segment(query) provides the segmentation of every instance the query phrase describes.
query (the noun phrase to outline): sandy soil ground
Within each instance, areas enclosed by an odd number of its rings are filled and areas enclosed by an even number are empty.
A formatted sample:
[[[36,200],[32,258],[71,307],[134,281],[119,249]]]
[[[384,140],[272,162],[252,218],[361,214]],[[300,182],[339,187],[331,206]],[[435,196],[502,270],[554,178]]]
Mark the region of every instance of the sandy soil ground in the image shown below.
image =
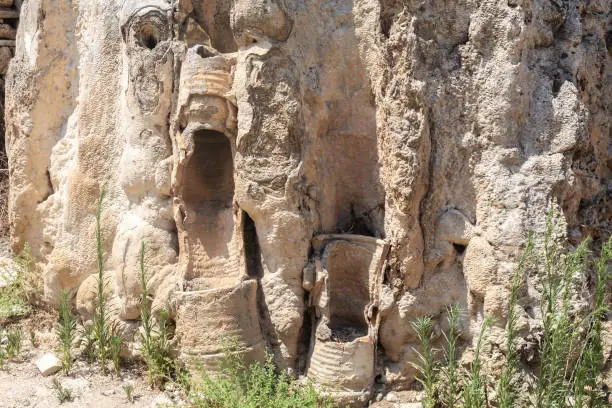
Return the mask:
[[[120,376],[104,375],[98,364],[90,364],[80,359],[76,361],[69,375],[58,373],[44,378],[34,363],[40,357],[48,352],[55,352],[57,348],[56,335],[53,330],[55,319],[53,312],[41,312],[17,323],[3,327],[4,330],[18,326],[22,328],[22,350],[18,357],[5,362],[5,366],[0,372],[0,407],[8,408],[34,407],[39,408],[64,407],[98,407],[103,408],[173,406],[165,394],[150,388],[143,376],[144,370],[141,365],[134,365],[123,368]],[[59,380],[63,387],[71,390],[74,397],[73,401],[60,404],[54,380]],[[131,384],[133,388],[134,402],[130,403],[127,399],[124,389],[125,384]],[[31,342],[31,333],[33,331],[36,345]]]

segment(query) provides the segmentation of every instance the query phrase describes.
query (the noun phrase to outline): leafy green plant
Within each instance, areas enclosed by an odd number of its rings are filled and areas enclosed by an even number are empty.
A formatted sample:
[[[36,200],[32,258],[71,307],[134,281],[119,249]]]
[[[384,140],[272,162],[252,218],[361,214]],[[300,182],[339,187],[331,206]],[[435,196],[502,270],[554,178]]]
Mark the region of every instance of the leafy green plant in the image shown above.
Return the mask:
[[[76,320],[71,311],[69,292],[66,290],[62,290],[60,299],[59,318],[57,329],[58,338],[59,338],[62,367],[65,374],[68,374],[71,368],[73,359],[72,354],[72,347],[74,343],[76,332]]]
[[[447,346],[446,355],[447,365],[443,371],[446,382],[444,389],[441,396],[444,405],[450,408],[455,408],[459,396],[458,369],[456,358],[458,335],[457,331],[459,323],[459,306],[455,303],[448,307],[447,308],[447,316],[449,327],[449,334],[443,333]]]
[[[0,265],[0,278],[10,283],[4,287],[0,288],[0,320],[5,320],[25,317],[30,314],[40,298],[42,291],[42,282],[40,278],[40,273],[35,260],[31,253],[30,245],[26,243],[21,253],[14,258],[12,263]]]
[[[101,235],[101,222],[102,206],[105,195],[104,188],[100,194],[96,215],[96,233],[97,255],[98,272],[97,279],[95,307],[94,312],[92,334],[95,341],[98,361],[103,369],[106,370],[106,363],[110,353],[111,341],[113,335],[113,331],[106,296],[107,282],[104,277],[104,270],[103,255]]]
[[[127,383],[122,386],[127,402],[133,403],[134,401],[134,394],[133,396],[134,387],[132,383]]]
[[[30,333],[30,342],[33,348],[38,348],[39,346],[40,345],[35,332],[34,330],[30,330],[29,335]]]
[[[141,285],[141,297],[140,301],[141,323],[141,340],[142,346],[141,350],[147,367],[149,382],[152,387],[162,387],[164,383],[176,377],[181,371],[174,360],[171,356],[170,329],[168,322],[169,312],[162,309],[157,325],[154,321],[149,296],[148,280],[145,269],[145,244],[142,242],[140,256],[140,269],[139,278]]]
[[[486,386],[486,382],[481,371],[481,352],[486,335],[488,329],[493,320],[491,317],[487,317],[483,321],[474,352],[474,357],[469,372],[465,375],[463,393],[463,406],[466,408],[485,408],[488,406],[488,402]]]
[[[93,334],[93,325],[82,326],[79,332],[79,346],[82,351],[82,355],[91,363],[95,361],[96,357],[96,341]]]
[[[540,361],[540,374],[538,380],[537,400],[536,407],[546,407],[563,406],[567,397],[570,393],[570,385],[567,380],[568,373],[571,368],[577,348],[582,340],[580,333],[582,324],[580,317],[574,309],[573,298],[576,293],[576,277],[584,274],[588,252],[589,239],[582,242],[575,251],[567,253],[563,251],[560,243],[554,242],[553,235],[554,226],[552,220],[552,215],[548,215],[547,228],[544,240],[544,263],[545,275],[543,283],[542,309],[543,323],[543,337],[541,342]]]
[[[201,379],[192,384],[190,395],[194,407],[203,408],[258,408],[262,407],[273,408],[332,408],[331,400],[321,396],[311,383],[300,384],[284,372],[278,372],[273,364],[272,356],[268,355],[264,363],[254,362],[248,365],[243,361],[241,351],[234,342],[232,346],[226,348],[224,360],[221,364],[221,372],[216,374],[209,374],[202,368]]]
[[[7,336],[6,353],[8,358],[13,358],[18,356],[21,351],[22,332],[20,328],[14,328],[8,331]]]
[[[413,367],[417,370],[419,374],[416,379],[422,386],[425,394],[422,405],[426,408],[431,408],[435,406],[437,397],[436,390],[436,382],[437,372],[435,363],[433,357],[432,336],[433,332],[433,326],[431,318],[427,316],[425,317],[420,317],[415,320],[411,324],[416,333],[422,348],[422,352],[416,351],[421,363],[412,363]]]
[[[63,385],[58,378],[53,378],[53,385],[55,390],[56,396],[60,404],[62,404],[65,402],[69,402],[73,401],[74,397],[71,389],[67,387],[63,386]]]
[[[7,357],[6,352],[4,349],[5,348],[0,347],[0,369],[3,369],[4,367],[5,362]]]
[[[606,395],[601,392],[601,383],[605,361],[603,349],[603,323],[606,319],[611,309],[608,299],[609,294],[608,290],[612,276],[609,269],[609,264],[612,258],[612,236],[602,247],[600,257],[595,266],[596,274],[595,293],[592,311],[587,318],[585,324],[587,332],[581,348],[580,355],[573,374],[573,388],[576,407],[587,406],[591,408],[607,407]]]
[[[534,246],[532,237],[530,234],[525,248],[518,263],[513,275],[508,308],[508,313],[506,327],[506,362],[502,370],[497,386],[497,400],[499,408],[512,408],[516,406],[516,396],[515,385],[513,382],[518,364],[518,359],[515,342],[517,334],[517,319],[516,308],[519,293],[523,285],[525,267],[532,254]]]
[[[116,375],[119,375],[120,371],[120,356],[122,345],[121,337],[117,336],[112,336],[110,344],[110,352],[113,363],[114,370]]]

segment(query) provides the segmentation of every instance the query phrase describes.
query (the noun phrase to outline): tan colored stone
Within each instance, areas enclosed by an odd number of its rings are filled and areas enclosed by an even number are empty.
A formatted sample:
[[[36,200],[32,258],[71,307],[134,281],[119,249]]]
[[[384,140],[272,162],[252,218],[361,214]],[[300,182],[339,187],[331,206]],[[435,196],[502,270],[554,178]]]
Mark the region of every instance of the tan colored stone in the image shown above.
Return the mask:
[[[469,243],[467,247],[464,259],[464,273],[471,292],[482,299],[485,295],[491,285],[496,282],[497,272],[497,263],[494,257],[494,248],[489,244],[485,238],[481,237],[474,237]]]
[[[219,355],[219,341],[211,335],[236,331],[258,359],[266,343],[280,366],[296,373],[310,363],[312,349],[323,350],[332,343],[347,345],[347,353],[335,358],[355,367],[355,378],[364,383],[371,359],[350,359],[363,351],[332,339],[334,318],[363,323],[369,339],[380,345],[388,387],[407,386],[414,378],[417,339],[410,323],[419,316],[433,316],[438,336],[445,326],[444,312],[454,302],[465,310],[461,341],[471,341],[484,315],[506,316],[508,282],[529,231],[543,232],[550,205],[575,242],[584,236],[605,237],[610,234],[606,203],[609,157],[610,56],[607,48],[605,2],[578,0],[571,12],[539,0],[512,7],[503,1],[417,2],[318,0],[303,2],[272,0],[134,0],[56,1],[30,0],[22,5],[14,57],[6,74],[6,143],[10,172],[9,211],[13,252],[18,253],[27,241],[42,269],[46,300],[56,304],[62,288],[76,292],[77,309],[86,317],[91,314],[91,290],[97,269],[95,217],[97,201],[104,188],[101,239],[114,319],[132,343],[139,313],[141,245],[146,244],[144,264],[155,312],[167,307],[177,326],[178,345],[184,355]],[[529,274],[525,285],[532,308],[538,305],[537,285]],[[537,327],[540,317],[525,315],[524,328]],[[369,394],[366,387],[345,391],[358,399]],[[503,340],[502,329],[491,338],[495,349]],[[3,8],[4,18],[17,19],[16,10]],[[313,237],[335,237],[321,242]]]

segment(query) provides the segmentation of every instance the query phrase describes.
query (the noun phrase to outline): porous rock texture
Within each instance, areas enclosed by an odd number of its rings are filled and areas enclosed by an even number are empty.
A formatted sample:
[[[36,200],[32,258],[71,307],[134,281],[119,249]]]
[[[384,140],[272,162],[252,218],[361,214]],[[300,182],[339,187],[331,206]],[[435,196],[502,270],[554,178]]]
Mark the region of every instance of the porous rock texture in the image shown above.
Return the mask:
[[[366,402],[376,374],[389,387],[401,388],[413,381],[416,337],[409,323],[418,316],[434,315],[438,333],[445,328],[444,307],[456,302],[463,307],[462,340],[469,345],[485,314],[498,318],[490,341],[499,354],[511,275],[529,230],[542,231],[547,210],[553,206],[573,243],[589,235],[602,240],[610,235],[611,32],[608,0],[463,0],[459,1],[373,0],[29,0],[23,3],[16,50],[7,77],[6,120],[11,183],[10,206],[13,251],[19,251],[27,241],[44,268],[45,295],[53,303],[62,288],[71,290],[85,318],[90,314],[90,290],[96,271],[95,213],[97,199],[103,189],[102,236],[110,295],[127,339],[138,321],[140,243],[146,242],[145,262],[156,309],[170,308],[182,357],[205,354],[211,360],[220,353],[219,336],[236,336],[252,358],[261,358],[264,345],[273,352],[279,365],[327,384],[337,369],[339,396]],[[529,334],[541,324],[536,312],[521,316]],[[537,289],[529,285],[521,304],[537,305]],[[523,348],[534,347],[535,340],[525,335]]]

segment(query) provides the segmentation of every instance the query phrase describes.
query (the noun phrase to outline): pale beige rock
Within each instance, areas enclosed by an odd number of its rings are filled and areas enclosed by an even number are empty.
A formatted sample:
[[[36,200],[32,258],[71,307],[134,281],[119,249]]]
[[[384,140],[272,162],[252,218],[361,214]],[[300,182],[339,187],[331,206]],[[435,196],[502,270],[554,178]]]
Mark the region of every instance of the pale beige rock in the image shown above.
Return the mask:
[[[494,248],[489,244],[485,238],[477,236],[473,238],[469,243],[467,247],[464,259],[464,266],[463,270],[469,289],[473,294],[482,299],[485,295],[492,284],[495,283],[497,274],[497,263],[494,256]]]
[[[51,375],[59,371],[62,367],[61,362],[54,354],[50,353],[46,353],[35,361],[35,364],[39,370],[42,375],[45,376]]]
[[[81,0],[31,1],[23,3],[14,56],[6,77],[6,140],[10,171],[10,217],[13,251],[20,251],[28,241],[43,270],[46,300],[57,302],[61,288],[76,292],[77,309],[86,316],[91,313],[89,293],[97,268],[94,220],[98,196],[105,187],[101,230],[103,257],[112,288],[111,301],[126,338],[134,337],[138,311],[141,243],[146,242],[145,265],[155,312],[169,307],[182,355],[215,355],[221,344],[206,331],[220,335],[245,326],[258,359],[264,343],[281,367],[306,375],[314,349],[324,349],[338,302],[350,298],[342,318],[364,318],[367,335],[384,359],[352,359],[351,355],[372,356],[348,342],[337,341],[353,351],[336,358],[355,368],[355,382],[343,391],[363,400],[374,373],[384,373],[388,388],[406,386],[414,380],[417,339],[409,323],[419,316],[433,316],[438,340],[445,327],[444,310],[454,302],[463,307],[462,341],[470,345],[485,314],[506,317],[509,283],[529,231],[544,231],[546,211],[552,206],[573,244],[589,234],[600,240],[610,235],[609,212],[610,57],[606,2],[580,0],[557,7],[548,1],[508,2],[491,0],[452,2],[349,0],[322,1]],[[532,275],[526,274],[524,307],[537,308],[539,287]],[[537,331],[541,321],[537,314],[521,316],[523,331]],[[529,351],[537,341],[521,332],[521,347]],[[493,350],[503,342],[503,329],[495,327]],[[316,238],[334,235],[334,245]],[[206,319],[192,325],[198,313]]]

